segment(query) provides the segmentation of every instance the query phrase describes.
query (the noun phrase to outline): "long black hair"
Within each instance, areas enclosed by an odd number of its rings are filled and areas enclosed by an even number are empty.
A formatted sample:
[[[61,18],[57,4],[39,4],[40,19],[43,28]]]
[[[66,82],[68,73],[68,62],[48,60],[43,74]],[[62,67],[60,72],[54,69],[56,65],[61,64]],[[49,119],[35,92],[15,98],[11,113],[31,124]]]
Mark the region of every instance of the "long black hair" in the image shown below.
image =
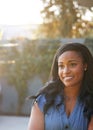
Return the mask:
[[[91,114],[93,114],[93,59],[92,55],[89,50],[86,46],[80,43],[67,43],[59,47],[54,57],[53,62],[51,69],[50,75],[49,82],[48,81],[45,85],[39,92],[35,97],[34,95],[35,100],[40,94],[45,94],[46,102],[45,107],[44,105],[44,110],[45,114],[46,112],[49,108],[50,106],[54,104],[55,99],[57,95],[61,95],[62,96],[64,95],[63,91],[64,87],[64,84],[60,80],[58,74],[58,57],[63,53],[67,51],[77,51],[75,52],[79,53],[83,60],[83,62],[87,64],[87,69],[84,73],[83,83],[82,84],[79,96],[80,101],[84,103],[85,105],[84,114],[90,118]],[[60,103],[60,105],[63,101],[63,97]]]

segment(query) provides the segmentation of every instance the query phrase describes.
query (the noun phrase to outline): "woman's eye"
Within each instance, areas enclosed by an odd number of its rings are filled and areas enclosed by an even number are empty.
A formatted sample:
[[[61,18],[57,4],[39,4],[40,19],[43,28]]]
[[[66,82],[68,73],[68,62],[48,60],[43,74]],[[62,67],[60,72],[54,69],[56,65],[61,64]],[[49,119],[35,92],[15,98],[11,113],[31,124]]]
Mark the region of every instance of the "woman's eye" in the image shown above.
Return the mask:
[[[70,66],[73,67],[77,65],[76,63],[71,63]]]
[[[58,65],[58,67],[62,69],[63,68],[65,67],[62,65]]]

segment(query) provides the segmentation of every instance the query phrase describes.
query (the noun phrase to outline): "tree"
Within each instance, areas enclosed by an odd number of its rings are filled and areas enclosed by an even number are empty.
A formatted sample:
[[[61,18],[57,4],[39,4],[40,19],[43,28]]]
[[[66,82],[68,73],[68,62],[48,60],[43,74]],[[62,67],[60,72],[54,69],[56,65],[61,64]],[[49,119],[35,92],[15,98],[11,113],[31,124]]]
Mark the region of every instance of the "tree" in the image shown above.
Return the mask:
[[[78,0],[79,5],[82,6],[90,8],[93,7],[93,0]]]
[[[93,36],[93,22],[85,21],[86,20],[81,20],[77,22],[76,22],[73,27],[72,29],[72,33],[73,37],[77,37],[77,38],[81,37],[85,38],[89,37],[87,38],[92,38]]]
[[[44,19],[44,22],[42,26],[41,24],[40,31],[44,33],[42,34],[46,37],[53,37],[51,38],[58,37],[75,37],[77,36],[73,35],[73,28],[77,28],[75,29],[78,30],[77,27],[78,29],[77,23],[79,24],[80,22],[80,24],[86,20],[83,20],[82,18],[82,14],[83,16],[86,12],[86,9],[85,8],[78,5],[78,1],[76,0],[42,0],[44,4],[44,7],[42,11],[41,11],[43,19]],[[80,38],[81,35],[81,31],[78,32]],[[84,30],[84,29],[81,25],[81,29]],[[86,25],[86,22],[85,23]],[[84,34],[83,35],[84,37]]]

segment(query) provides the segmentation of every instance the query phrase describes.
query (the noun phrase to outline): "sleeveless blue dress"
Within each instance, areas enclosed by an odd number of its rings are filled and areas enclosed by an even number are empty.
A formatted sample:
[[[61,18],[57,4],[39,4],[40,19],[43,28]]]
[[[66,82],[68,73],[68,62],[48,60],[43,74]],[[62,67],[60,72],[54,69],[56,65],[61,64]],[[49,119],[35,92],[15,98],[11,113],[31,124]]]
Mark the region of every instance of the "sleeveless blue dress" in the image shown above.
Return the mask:
[[[56,107],[57,103],[58,105],[61,99],[61,97],[59,96],[57,96],[55,102],[55,104],[49,108],[46,114],[45,115],[45,130],[87,130],[88,128],[88,119],[84,116],[83,112],[84,108],[84,105],[77,100],[76,104],[72,112],[69,117],[66,115],[65,108],[64,104],[60,105],[57,109]],[[36,100],[41,111],[44,112],[43,110],[44,106],[44,105],[46,102],[45,96],[44,95],[40,95]]]

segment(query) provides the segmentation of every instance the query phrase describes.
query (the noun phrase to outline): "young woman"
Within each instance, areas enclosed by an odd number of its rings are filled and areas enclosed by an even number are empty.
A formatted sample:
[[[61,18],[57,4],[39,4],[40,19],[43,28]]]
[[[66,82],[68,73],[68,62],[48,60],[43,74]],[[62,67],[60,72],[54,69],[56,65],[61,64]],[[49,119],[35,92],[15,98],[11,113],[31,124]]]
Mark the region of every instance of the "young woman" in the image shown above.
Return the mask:
[[[35,96],[31,98],[35,99],[33,106],[31,110],[31,114],[28,126],[28,130],[93,130],[93,116],[92,118],[93,112],[93,58],[87,47],[79,43],[67,43],[69,44],[65,44],[58,49],[54,57],[53,63],[52,65],[51,72],[50,81],[45,84],[45,87]]]

